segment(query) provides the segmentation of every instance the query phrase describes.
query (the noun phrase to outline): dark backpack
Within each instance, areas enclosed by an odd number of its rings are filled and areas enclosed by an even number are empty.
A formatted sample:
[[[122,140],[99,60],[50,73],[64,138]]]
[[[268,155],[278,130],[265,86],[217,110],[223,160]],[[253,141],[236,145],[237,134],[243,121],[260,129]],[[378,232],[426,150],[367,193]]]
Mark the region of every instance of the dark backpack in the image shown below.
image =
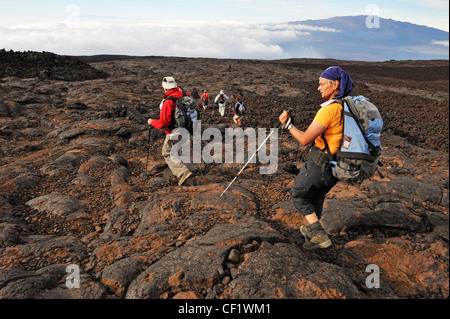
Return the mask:
[[[222,104],[225,103],[225,99],[224,94],[220,94],[220,96],[218,100],[218,103]]]
[[[360,183],[364,180],[373,176],[377,171],[381,177],[383,177],[377,167],[382,165],[379,159],[381,153],[380,136],[383,125],[383,121],[377,107],[366,98],[362,96],[356,97],[347,97],[336,101],[343,105],[342,115],[343,123],[343,135],[341,145],[339,151],[335,154],[335,158],[331,162],[333,175],[338,179]],[[324,138],[328,154],[329,154],[328,146]]]
[[[193,129],[193,121],[199,120],[200,116],[197,104],[194,98],[188,95],[183,91],[183,97],[179,98],[176,98],[172,96],[168,96],[167,100],[171,100],[175,102],[176,106],[175,107],[173,120],[172,124],[174,128],[184,128],[188,130],[192,135]]]
[[[196,91],[195,87],[191,93],[191,96],[195,99],[199,99],[200,97],[197,90]]]

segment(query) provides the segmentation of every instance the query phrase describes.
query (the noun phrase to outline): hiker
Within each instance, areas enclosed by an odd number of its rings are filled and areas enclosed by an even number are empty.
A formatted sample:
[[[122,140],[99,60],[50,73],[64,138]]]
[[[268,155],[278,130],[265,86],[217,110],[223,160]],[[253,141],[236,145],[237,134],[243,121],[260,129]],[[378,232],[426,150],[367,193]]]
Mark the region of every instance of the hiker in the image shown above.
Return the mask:
[[[236,103],[231,109],[234,115],[233,118],[234,123],[238,124],[239,127],[243,126],[242,125],[242,118],[246,110],[244,104],[241,100],[240,97],[236,97]]]
[[[202,105],[204,110],[206,110],[208,106],[210,103],[209,94],[208,96],[207,90],[204,90],[204,91],[201,97]]]
[[[172,77],[163,77],[162,86],[165,92],[163,100],[160,105],[160,119],[148,119],[148,124],[157,129],[165,129],[166,137],[162,149],[162,154],[171,171],[179,180],[178,186],[181,186],[192,173],[183,162],[177,162],[172,161],[170,156],[172,148],[176,143],[171,137],[176,136],[178,132],[173,123],[174,119],[174,113],[176,102],[167,98],[171,96],[177,99],[183,96],[182,90],[178,87],[174,78]]]
[[[305,239],[304,248],[309,250],[319,248],[328,248],[332,243],[320,222],[326,194],[335,186],[338,181],[332,174],[327,155],[325,153],[327,149],[323,137],[327,142],[330,153],[334,156],[340,147],[343,132],[342,105],[334,100],[348,96],[353,90],[353,82],[350,76],[341,68],[336,65],[325,70],[320,76],[318,90],[326,101],[322,104],[313,121],[305,132],[294,126],[291,119],[285,110],[279,118],[283,128],[287,129],[295,139],[305,146],[312,143],[306,163],[302,167],[294,182],[290,192],[294,207],[301,215],[305,216],[308,226],[303,225],[299,228]]]
[[[191,91],[191,95],[196,101],[197,103],[198,101],[198,100],[200,97],[198,92],[196,88],[193,88],[192,93]]]
[[[226,103],[230,100],[229,99],[222,89],[219,94],[216,97],[214,102],[216,103],[214,104],[218,104],[219,108],[219,112],[222,117],[224,116],[225,112]]]

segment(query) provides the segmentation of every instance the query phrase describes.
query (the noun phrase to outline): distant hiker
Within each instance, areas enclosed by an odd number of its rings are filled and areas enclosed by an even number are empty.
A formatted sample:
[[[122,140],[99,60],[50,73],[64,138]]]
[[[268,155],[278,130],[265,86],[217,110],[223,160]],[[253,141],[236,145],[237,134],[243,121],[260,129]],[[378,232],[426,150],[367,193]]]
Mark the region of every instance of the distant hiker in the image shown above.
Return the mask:
[[[216,97],[214,102],[216,103],[214,104],[218,104],[219,108],[219,112],[221,116],[224,116],[225,112],[226,103],[230,100],[229,99],[222,89],[219,94]]]
[[[210,100],[209,95],[205,89],[201,97],[202,105],[204,110],[206,110],[209,104],[210,104]]]
[[[198,101],[198,100],[200,97],[198,92],[196,88],[193,88],[192,93],[191,91],[191,95],[196,101],[197,103]]]
[[[326,101],[322,104],[313,121],[305,132],[295,128],[286,110],[280,115],[279,120],[295,139],[304,145],[312,144],[307,161],[302,167],[294,182],[290,192],[294,207],[302,215],[304,216],[309,225],[300,227],[300,231],[306,238],[304,249],[326,248],[333,244],[320,222],[326,194],[335,186],[338,180],[332,173],[327,154],[327,149],[324,139],[328,145],[329,152],[333,155],[340,149],[343,131],[342,110],[342,105],[334,100],[348,96],[353,90],[353,80],[341,67],[333,66],[324,71],[320,77],[318,90]]]
[[[177,134],[177,130],[174,126],[174,113],[176,102],[167,98],[172,97],[176,99],[183,97],[183,92],[177,85],[173,77],[164,77],[162,83],[163,88],[165,93],[164,98],[160,105],[160,119],[149,119],[147,123],[157,129],[165,129],[166,137],[162,149],[162,154],[171,171],[179,180],[178,186],[181,186],[192,173],[182,161],[176,163],[172,161],[170,156],[172,148],[177,142],[171,139],[171,137]]]
[[[242,124],[242,118],[246,110],[244,104],[241,100],[240,97],[236,97],[236,104],[231,109],[234,115],[233,118],[234,123],[238,124],[241,128]]]

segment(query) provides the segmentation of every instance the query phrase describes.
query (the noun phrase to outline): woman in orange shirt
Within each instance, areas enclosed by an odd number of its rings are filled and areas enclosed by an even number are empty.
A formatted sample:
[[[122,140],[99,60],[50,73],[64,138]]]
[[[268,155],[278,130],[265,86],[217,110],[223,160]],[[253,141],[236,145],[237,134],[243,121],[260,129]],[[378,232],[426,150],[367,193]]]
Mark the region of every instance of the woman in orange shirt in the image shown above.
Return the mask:
[[[326,101],[322,104],[313,121],[306,131],[301,131],[291,123],[288,113],[285,111],[280,115],[279,120],[295,139],[304,145],[313,144],[306,163],[302,167],[290,191],[294,206],[298,212],[304,216],[309,225],[301,226],[300,230],[306,240],[304,245],[305,249],[328,248],[332,243],[320,222],[326,194],[335,186],[338,181],[331,173],[328,152],[333,155],[338,151],[342,138],[343,127],[342,116],[342,105],[334,101],[350,94],[353,89],[353,82],[349,75],[341,68],[337,66],[333,66],[324,71],[320,77],[318,90]],[[324,138],[329,148],[325,145]]]

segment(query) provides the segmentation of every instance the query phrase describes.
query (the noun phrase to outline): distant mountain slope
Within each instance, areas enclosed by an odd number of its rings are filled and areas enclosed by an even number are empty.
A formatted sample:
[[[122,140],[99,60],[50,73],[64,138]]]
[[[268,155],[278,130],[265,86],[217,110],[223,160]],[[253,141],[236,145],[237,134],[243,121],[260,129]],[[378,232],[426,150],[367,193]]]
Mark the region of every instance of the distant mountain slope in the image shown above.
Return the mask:
[[[327,19],[290,22],[289,25],[295,27],[303,26],[314,27],[309,36],[302,37],[300,42],[284,44],[283,49],[291,56],[299,56],[303,51],[309,55],[314,54],[318,57],[348,60],[382,61],[394,59],[398,60],[419,59],[449,59],[449,33],[438,29],[382,18],[373,18],[366,16],[346,16],[344,17],[335,17]]]

